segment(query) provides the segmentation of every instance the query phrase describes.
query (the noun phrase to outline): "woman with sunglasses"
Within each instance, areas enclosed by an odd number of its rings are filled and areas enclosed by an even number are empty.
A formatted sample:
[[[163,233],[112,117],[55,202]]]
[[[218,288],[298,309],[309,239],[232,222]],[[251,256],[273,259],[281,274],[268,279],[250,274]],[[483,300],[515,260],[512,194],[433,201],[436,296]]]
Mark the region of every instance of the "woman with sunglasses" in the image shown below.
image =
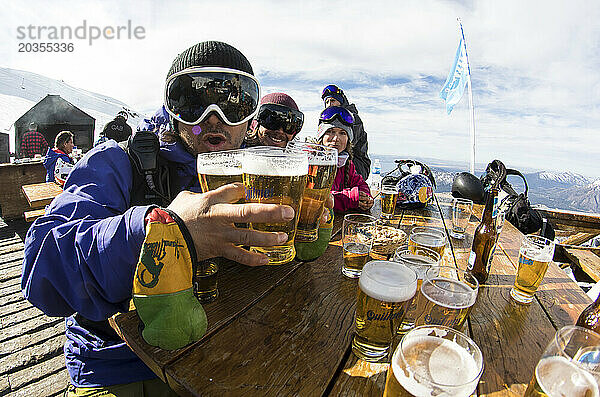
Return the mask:
[[[299,109],[295,101],[288,95],[284,93],[279,92],[265,95],[260,102],[260,107],[256,117],[253,121],[250,129],[246,135],[245,142],[246,147],[261,146],[272,146],[284,148],[300,131],[303,125],[304,115]]]
[[[335,106],[331,106],[323,110],[319,119],[318,136],[317,134],[318,143],[331,147],[335,147],[338,151],[338,170],[332,186],[332,191],[334,198],[334,210],[337,212],[346,212],[350,210],[357,209],[365,211],[369,210],[373,204],[373,199],[370,193],[370,189],[360,174],[358,174],[352,161],[352,140],[353,134],[352,125],[354,120],[352,114],[344,108]]]

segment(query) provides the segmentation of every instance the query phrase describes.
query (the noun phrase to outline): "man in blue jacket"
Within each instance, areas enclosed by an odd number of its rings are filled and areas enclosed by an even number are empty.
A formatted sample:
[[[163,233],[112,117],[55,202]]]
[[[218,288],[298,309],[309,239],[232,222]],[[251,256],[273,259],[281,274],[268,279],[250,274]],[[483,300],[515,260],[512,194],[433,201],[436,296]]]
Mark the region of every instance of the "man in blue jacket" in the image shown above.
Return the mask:
[[[73,165],[73,161],[69,156],[73,150],[74,146],[73,139],[73,134],[69,131],[62,131],[56,135],[54,148],[48,150],[45,156],[43,163],[47,173],[46,178],[46,182],[52,182],[56,181],[62,187]]]
[[[242,53],[227,44],[213,41],[200,43],[182,52],[174,61],[167,77],[165,105],[172,129],[161,137],[159,160],[169,165],[176,197],[162,205],[133,205],[135,174],[129,155],[112,139],[94,148],[73,168],[62,193],[49,206],[45,215],[37,219],[28,231],[25,243],[22,282],[25,297],[48,315],[66,317],[65,357],[72,384],[68,395],[170,395],[170,391],[109,327],[106,319],[118,312],[127,312],[131,297],[145,326],[143,337],[150,343],[166,348],[175,348],[201,337],[206,328],[206,316],[191,290],[191,262],[221,256],[250,266],[267,264],[268,258],[264,255],[243,250],[240,245],[267,246],[280,244],[288,238],[284,233],[266,233],[233,227],[234,222],[282,222],[294,218],[291,207],[266,204],[231,204],[243,197],[244,187],[238,184],[229,185],[202,195],[196,173],[195,155],[202,152],[239,148],[260,100],[259,87],[250,64]],[[157,242],[174,241],[161,251],[166,257],[157,262]],[[168,319],[172,307],[182,308],[187,312]],[[175,329],[167,329],[172,322],[176,322]],[[223,96],[224,86],[230,91]]]

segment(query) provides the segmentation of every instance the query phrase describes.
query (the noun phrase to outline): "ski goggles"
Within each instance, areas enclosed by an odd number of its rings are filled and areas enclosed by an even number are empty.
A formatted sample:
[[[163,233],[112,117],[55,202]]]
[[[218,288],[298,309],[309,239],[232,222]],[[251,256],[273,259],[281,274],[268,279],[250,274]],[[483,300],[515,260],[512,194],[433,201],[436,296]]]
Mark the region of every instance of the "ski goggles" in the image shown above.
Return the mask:
[[[322,92],[322,99],[329,95],[334,94],[342,95],[343,91],[340,89],[335,85],[329,85],[325,87]]]
[[[303,125],[304,119],[303,113],[285,106],[276,104],[264,104],[260,106],[256,119],[259,125],[269,130],[277,131],[281,128],[284,133],[292,135],[296,135],[301,129]]]
[[[215,67],[201,67],[186,69],[174,74],[167,79],[165,91],[165,107],[170,116],[183,123],[193,125],[200,123],[212,112],[216,112],[225,123],[232,126],[239,125],[252,119],[256,113],[260,97],[260,87],[257,79],[250,74],[238,70]]]
[[[319,119],[319,123],[324,122],[328,122],[332,121],[337,117],[344,125],[352,126],[354,122],[354,118],[352,114],[346,109],[342,107],[334,106],[326,108],[321,112]]]

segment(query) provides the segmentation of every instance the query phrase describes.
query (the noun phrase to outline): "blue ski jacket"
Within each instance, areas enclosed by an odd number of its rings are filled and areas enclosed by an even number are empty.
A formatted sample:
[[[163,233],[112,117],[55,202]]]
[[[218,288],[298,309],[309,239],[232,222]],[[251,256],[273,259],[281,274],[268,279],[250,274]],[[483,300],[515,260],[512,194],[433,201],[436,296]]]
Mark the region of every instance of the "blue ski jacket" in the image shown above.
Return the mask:
[[[49,148],[46,154],[44,159],[43,164],[47,172],[46,178],[46,182],[54,182],[54,171],[55,165],[58,159],[58,158],[62,158],[67,163],[73,164],[73,160],[64,152],[58,149],[53,149]]]
[[[151,206],[130,206],[130,189],[132,185],[132,169],[128,155],[115,141],[110,140],[90,150],[74,167],[61,194],[47,207],[46,214],[33,223],[26,235],[21,285],[25,298],[49,316],[66,317],[66,342],[64,348],[66,364],[72,383],[78,387],[99,387],[151,379],[156,376],[121,340],[100,335],[77,322],[75,314],[92,321],[102,321],[116,313],[127,311],[132,294],[132,283],[138,257],[145,237],[144,218]],[[196,173],[195,158],[178,143],[170,144],[161,143],[160,156],[176,165],[178,185],[196,192],[201,192]]]

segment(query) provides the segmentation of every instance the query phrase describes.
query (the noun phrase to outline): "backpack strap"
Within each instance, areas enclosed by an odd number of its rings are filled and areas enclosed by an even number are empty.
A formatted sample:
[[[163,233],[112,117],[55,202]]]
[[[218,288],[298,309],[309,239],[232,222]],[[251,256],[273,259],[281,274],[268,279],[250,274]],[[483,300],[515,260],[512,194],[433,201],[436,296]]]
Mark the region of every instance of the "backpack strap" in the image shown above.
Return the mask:
[[[506,171],[507,177],[508,175],[512,175],[519,176],[523,181],[525,186],[525,190],[523,194],[527,197],[528,193],[528,185],[526,179],[520,171],[513,169],[507,168]],[[507,183],[502,185],[503,189],[508,192],[507,193],[516,195],[517,194],[514,190],[510,184]],[[512,192],[509,191],[505,188],[508,187]],[[507,185],[509,186],[504,186]]]

